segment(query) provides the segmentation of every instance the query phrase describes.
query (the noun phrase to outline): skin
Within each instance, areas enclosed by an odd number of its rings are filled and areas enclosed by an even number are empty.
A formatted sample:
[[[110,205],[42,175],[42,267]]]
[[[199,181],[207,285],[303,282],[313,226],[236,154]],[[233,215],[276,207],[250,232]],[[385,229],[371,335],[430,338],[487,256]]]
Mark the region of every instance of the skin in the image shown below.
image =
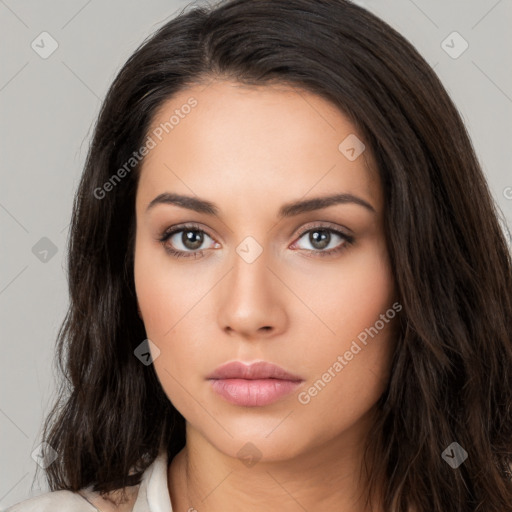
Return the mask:
[[[317,95],[282,85],[250,87],[219,80],[185,89],[164,104],[155,117],[152,128],[164,122],[192,96],[199,102],[148,154],[142,167],[136,198],[135,284],[140,311],[148,337],[160,351],[153,364],[165,393],[186,420],[187,444],[169,465],[168,484],[174,511],[215,511],[308,510],[366,511],[363,498],[365,475],[360,473],[362,450],[377,402],[387,384],[395,338],[391,321],[306,405],[298,401],[298,393],[309,389],[351,345],[358,335],[376,322],[397,299],[383,229],[383,195],[369,149],[352,162],[337,149],[342,140],[358,131],[336,107]],[[229,403],[213,391],[205,377],[223,363],[233,361],[270,361],[305,379],[298,390],[272,404],[259,407],[243,407]],[[194,221],[205,231],[200,257],[175,258],[167,253],[158,238],[169,227]],[[350,193],[372,204],[375,213],[355,203],[338,204],[279,220],[277,213],[283,203],[336,193]],[[158,204],[147,211],[149,203],[164,191],[195,196],[214,202],[219,208],[219,218],[168,204]],[[300,230],[316,224],[353,234],[354,243],[325,258],[319,253],[347,243],[333,232],[327,249],[322,249]],[[248,235],[254,238],[263,250],[260,257],[248,264],[235,250]],[[248,441],[256,447],[261,457],[253,466],[246,466],[236,454]],[[184,246],[181,231],[165,244],[192,254],[195,246]]]

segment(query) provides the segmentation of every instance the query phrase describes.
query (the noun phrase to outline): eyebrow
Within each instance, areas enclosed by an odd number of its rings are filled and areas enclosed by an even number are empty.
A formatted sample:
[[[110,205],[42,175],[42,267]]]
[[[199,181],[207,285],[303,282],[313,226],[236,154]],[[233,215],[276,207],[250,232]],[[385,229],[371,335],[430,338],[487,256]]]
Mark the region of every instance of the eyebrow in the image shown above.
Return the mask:
[[[337,194],[296,201],[284,204],[280,209],[278,213],[279,218],[291,217],[300,214],[325,208],[338,204],[347,204],[351,203],[359,205],[376,214],[376,211],[372,205],[363,199],[352,194],[344,193]],[[201,213],[219,217],[219,208],[213,203],[207,200],[196,197],[167,192],[158,195],[150,202],[145,212],[147,212],[159,204],[169,204],[174,205]]]

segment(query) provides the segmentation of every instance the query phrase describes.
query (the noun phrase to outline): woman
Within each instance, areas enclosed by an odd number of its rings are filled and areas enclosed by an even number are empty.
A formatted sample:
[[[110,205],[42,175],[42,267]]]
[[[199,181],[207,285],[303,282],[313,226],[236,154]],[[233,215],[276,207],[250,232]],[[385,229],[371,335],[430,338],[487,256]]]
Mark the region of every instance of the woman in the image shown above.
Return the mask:
[[[58,354],[69,383],[45,424],[44,440],[57,458],[45,468],[52,492],[22,502],[9,510],[137,511],[306,510],[453,512],[512,510],[511,454],[512,450],[512,264],[494,204],[461,118],[434,72],[406,40],[374,15],[344,0],[230,0],[209,9],[195,8],[170,21],[136,51],[116,78],[103,104],[74,206],[69,254],[70,309],[59,335]]]

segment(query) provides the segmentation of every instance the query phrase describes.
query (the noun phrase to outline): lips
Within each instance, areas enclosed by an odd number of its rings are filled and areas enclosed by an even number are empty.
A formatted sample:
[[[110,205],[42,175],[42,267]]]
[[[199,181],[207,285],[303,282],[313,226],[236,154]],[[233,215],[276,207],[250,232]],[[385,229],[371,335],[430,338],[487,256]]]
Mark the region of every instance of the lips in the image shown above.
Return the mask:
[[[305,380],[298,376],[291,374],[275,364],[264,362],[258,362],[248,365],[237,361],[222,365],[207,377],[213,390],[227,401],[238,406],[252,407],[270,405],[295,390]]]
[[[249,380],[264,379],[277,379],[291,381],[302,381],[303,379],[286,371],[282,368],[274,364],[263,361],[254,363],[247,365],[241,362],[235,361],[223,365],[219,367],[211,374],[206,379],[245,379]]]

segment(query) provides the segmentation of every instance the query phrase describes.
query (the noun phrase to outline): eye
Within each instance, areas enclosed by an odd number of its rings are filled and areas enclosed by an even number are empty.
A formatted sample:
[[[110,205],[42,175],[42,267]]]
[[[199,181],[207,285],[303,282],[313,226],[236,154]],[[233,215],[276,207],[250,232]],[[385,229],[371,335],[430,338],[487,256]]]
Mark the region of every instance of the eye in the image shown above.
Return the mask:
[[[318,255],[321,256],[329,256],[340,252],[350,246],[354,241],[354,237],[334,228],[322,225],[319,225],[302,231],[299,240],[304,239],[312,248],[299,247],[299,248]],[[297,245],[297,241],[293,245]]]
[[[208,234],[197,225],[192,224],[175,226],[165,231],[159,238],[167,253],[177,258],[182,257],[190,257],[197,258],[203,256],[203,250],[200,249],[207,239],[213,240]]]
[[[164,231],[158,239],[167,253],[176,258],[184,257],[187,258],[199,258],[204,256],[204,250],[209,247],[202,247],[209,238],[213,243],[213,247],[219,247],[219,244],[212,239],[198,224],[188,224],[187,225],[175,226]],[[300,249],[318,256],[330,256],[338,253],[350,246],[354,241],[354,237],[343,232],[338,229],[322,225],[307,228],[301,232],[298,240],[304,239],[312,248],[298,247]],[[292,245],[292,248],[298,244],[298,241]]]

